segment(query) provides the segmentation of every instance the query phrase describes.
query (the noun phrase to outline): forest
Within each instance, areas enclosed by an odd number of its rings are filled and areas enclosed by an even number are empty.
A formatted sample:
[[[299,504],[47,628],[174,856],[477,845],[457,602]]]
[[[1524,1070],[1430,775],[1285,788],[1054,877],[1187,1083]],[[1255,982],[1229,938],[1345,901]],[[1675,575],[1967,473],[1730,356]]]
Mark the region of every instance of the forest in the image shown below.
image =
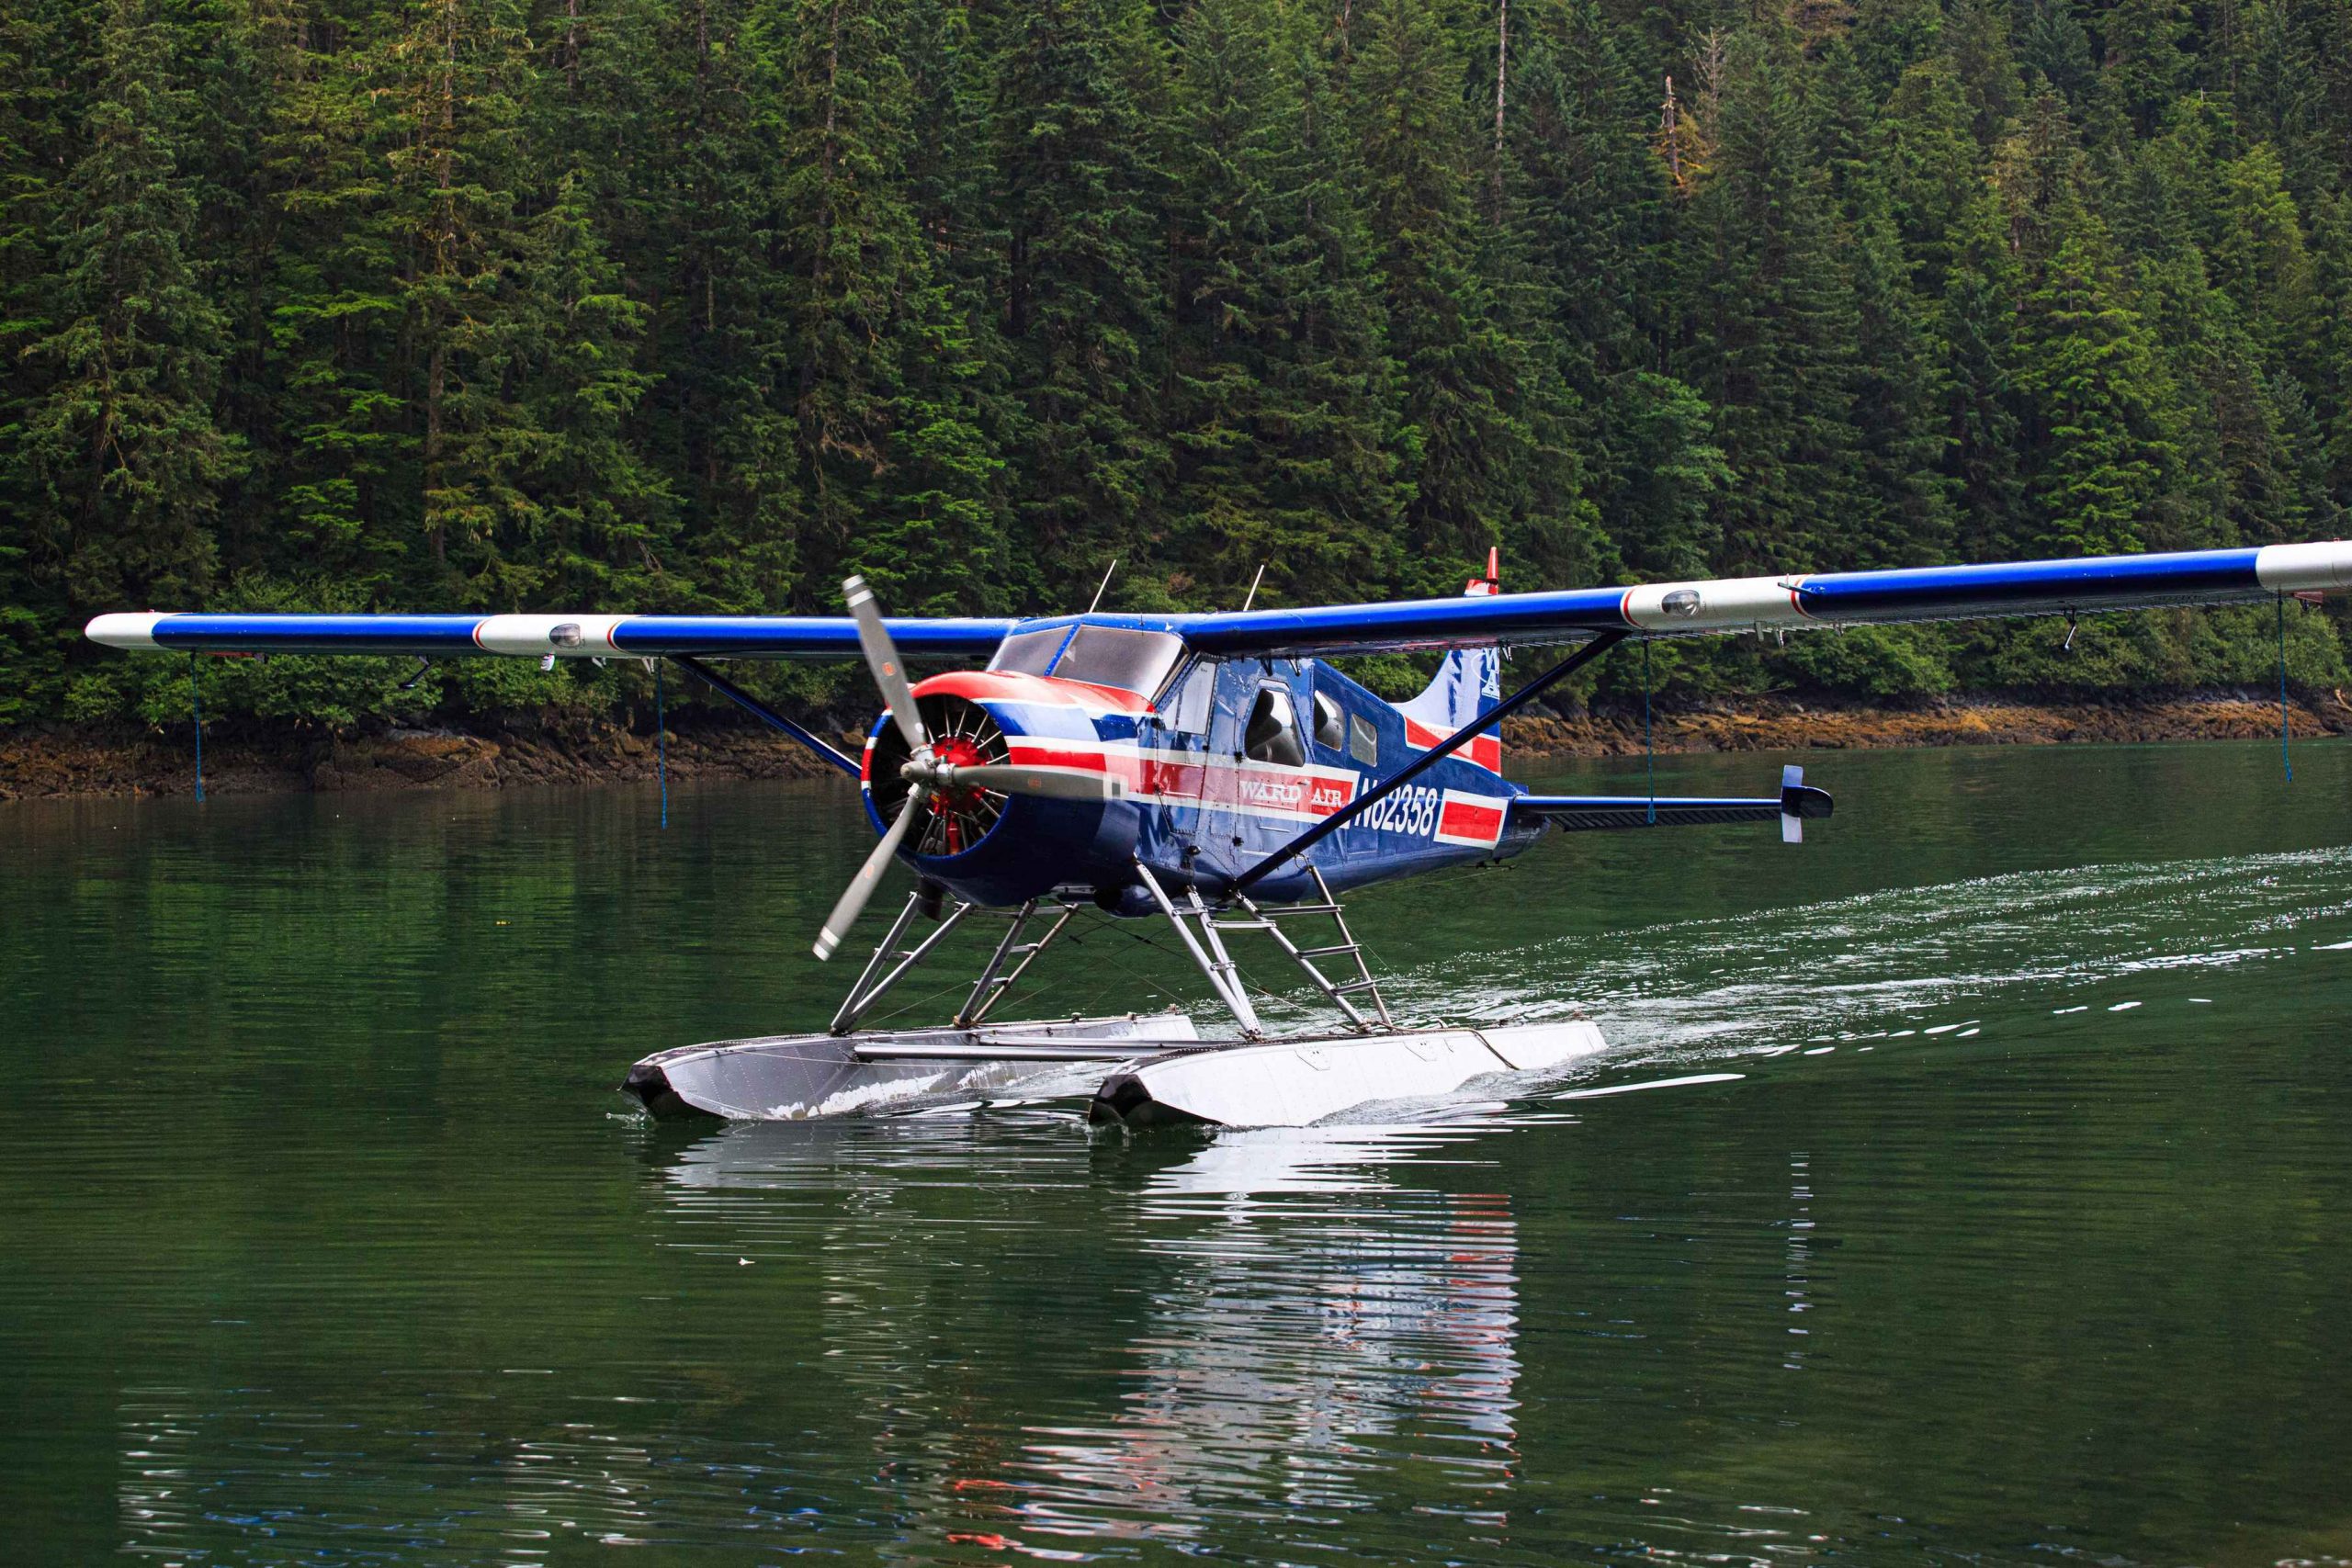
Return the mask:
[[[837,612],[840,578],[862,571],[894,614],[1082,610],[1114,558],[1106,608],[1200,608],[1278,604],[1457,592],[1499,546],[1505,589],[2337,537],[2352,502],[2352,0],[10,0],[0,33],[0,725],[186,716],[188,666],[88,649],[78,628],[96,611],[144,608]],[[1646,680],[1685,698],[1793,689],[1903,699],[1960,690],[2165,688],[2346,680],[2342,608],[2236,611],[1894,629],[1660,647]],[[343,724],[629,700],[642,670],[283,660],[203,662],[207,711]],[[768,668],[763,690],[820,703],[854,671]]]

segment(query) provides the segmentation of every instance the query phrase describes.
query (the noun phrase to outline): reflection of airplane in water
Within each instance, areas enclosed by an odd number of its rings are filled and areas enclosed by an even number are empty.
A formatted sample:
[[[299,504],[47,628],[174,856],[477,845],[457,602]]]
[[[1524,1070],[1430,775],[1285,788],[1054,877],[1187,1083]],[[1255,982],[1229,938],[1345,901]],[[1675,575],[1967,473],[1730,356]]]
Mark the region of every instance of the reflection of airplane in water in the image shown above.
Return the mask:
[[[666,1173],[702,1235],[685,1245],[753,1252],[793,1233],[825,1277],[827,1365],[867,1387],[880,1460],[911,1483],[900,1505],[952,1536],[1213,1540],[1216,1523],[1364,1506],[1396,1495],[1396,1470],[1416,1469],[1415,1492],[1461,1516],[1496,1521],[1516,1466],[1517,1228],[1508,1194],[1445,1192],[1400,1180],[1419,1156],[1456,1141],[1466,1129],[1413,1126],[1230,1130],[1179,1146],[1104,1143],[1091,1173],[1066,1161],[1038,1161],[1032,1188],[995,1118],[890,1124],[741,1124],[681,1150]],[[1095,1281],[1114,1309],[1141,1292],[1141,1313],[1120,1358],[1091,1355],[1087,1391],[1070,1398],[1055,1367],[1003,1390],[975,1388],[961,1360],[926,1364],[907,1348],[928,1334],[956,1343],[988,1325],[937,1321],[978,1303],[923,1286],[904,1235],[887,1247],[847,1213],[811,1237],[805,1208],[761,1202],[758,1190],[865,1188],[904,1219],[938,1193],[941,1223],[969,1222],[968,1196],[951,1170],[979,1185],[1010,1179],[1028,1213],[1019,1238],[996,1237],[1028,1268]],[[1091,1224],[1059,1224],[1054,1188],[1065,1188]],[[1133,1205],[1106,1204],[1104,1186],[1134,1188]],[[913,1483],[925,1458],[937,1462],[928,1497]],[[1017,1330],[1049,1341],[1054,1325],[1032,1321]],[[905,1416],[920,1408],[939,1427],[915,1430]]]

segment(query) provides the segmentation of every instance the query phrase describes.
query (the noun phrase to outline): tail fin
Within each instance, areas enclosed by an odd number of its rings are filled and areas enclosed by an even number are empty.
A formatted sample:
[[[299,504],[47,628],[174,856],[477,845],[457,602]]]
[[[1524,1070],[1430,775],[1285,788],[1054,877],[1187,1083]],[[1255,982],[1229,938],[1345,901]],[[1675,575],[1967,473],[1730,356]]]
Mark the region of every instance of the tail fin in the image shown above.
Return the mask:
[[[1470,720],[1493,711],[1500,703],[1498,650],[1491,649],[1464,649],[1449,653],[1430,684],[1414,699],[1396,705],[1407,720],[1408,743],[1419,750],[1433,747]],[[1498,731],[1478,735],[1454,754],[1496,773],[1501,769],[1501,744]],[[1486,576],[1465,585],[1464,596],[1485,596],[1498,592],[1498,551],[1491,547]]]

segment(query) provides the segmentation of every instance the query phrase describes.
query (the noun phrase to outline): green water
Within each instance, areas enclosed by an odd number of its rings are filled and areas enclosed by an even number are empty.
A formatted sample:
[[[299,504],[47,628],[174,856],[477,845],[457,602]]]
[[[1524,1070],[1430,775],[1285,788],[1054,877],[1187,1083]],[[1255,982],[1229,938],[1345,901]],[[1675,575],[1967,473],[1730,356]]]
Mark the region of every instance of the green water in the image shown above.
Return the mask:
[[[1666,1556],[1736,1562],[2257,1563],[2352,1556],[2352,749],[2314,743],[2285,786],[2274,747],[1828,753],[1805,759],[1841,806],[1800,851],[1755,828],[1554,839],[1510,868],[1364,896],[1358,923],[1412,1015],[1502,1018],[1584,1004],[1617,1044],[1597,1066],[1420,1120],[1290,1132],[1092,1136],[1063,1104],[829,1126],[652,1126],[611,1089],[637,1055],[676,1043],[821,1024],[848,975],[808,959],[806,943],[867,841],[833,785],[681,790],[664,835],[648,792],[0,807],[0,1064],[9,1090],[0,1190],[0,1562],[369,1564],[620,1561],[972,1562],[1028,1554],[1117,1561],[1537,1562]],[[1144,1006],[1204,991],[1160,952],[1105,929],[1064,960],[1040,1010]],[[1745,793],[1771,784],[1779,758],[1669,760],[1662,788]],[[1597,1098],[1559,1093],[1717,1073],[1740,1077]],[[1609,788],[1639,770],[1585,768],[1544,782]]]

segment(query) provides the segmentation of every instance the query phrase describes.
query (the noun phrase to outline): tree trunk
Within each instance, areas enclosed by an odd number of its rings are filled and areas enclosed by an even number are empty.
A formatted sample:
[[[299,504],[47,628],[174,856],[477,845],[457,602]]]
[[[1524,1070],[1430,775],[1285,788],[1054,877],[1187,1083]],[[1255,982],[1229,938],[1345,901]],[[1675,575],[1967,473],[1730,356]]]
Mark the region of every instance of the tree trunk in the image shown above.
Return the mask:
[[[1498,226],[1503,217],[1503,191],[1505,159],[1505,122],[1508,51],[1508,24],[1509,0],[1498,0],[1497,69],[1494,116],[1494,138],[1491,200],[1493,220]]]

